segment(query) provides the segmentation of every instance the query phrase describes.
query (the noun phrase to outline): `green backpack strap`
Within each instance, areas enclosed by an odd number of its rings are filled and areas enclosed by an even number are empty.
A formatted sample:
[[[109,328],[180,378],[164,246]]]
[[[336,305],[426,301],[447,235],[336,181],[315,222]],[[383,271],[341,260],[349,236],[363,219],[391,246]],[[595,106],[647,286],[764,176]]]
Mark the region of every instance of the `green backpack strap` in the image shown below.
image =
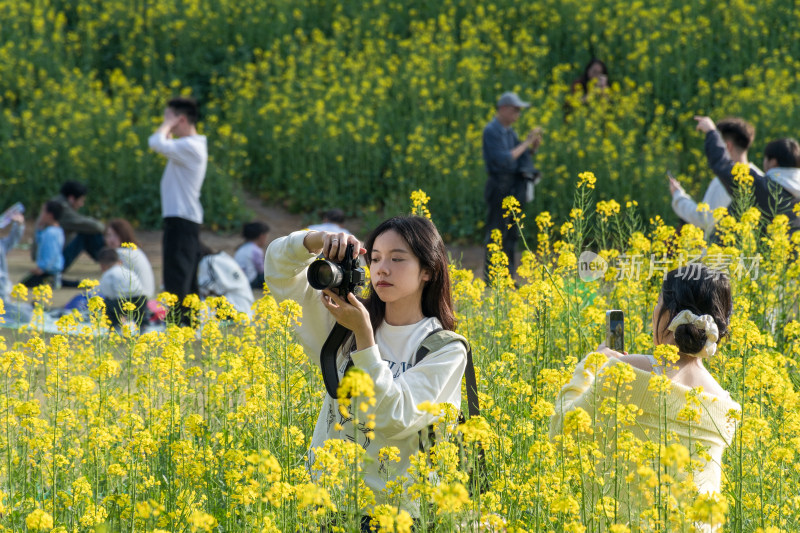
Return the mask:
[[[418,349],[415,356],[415,366],[419,364],[428,354],[436,352],[445,346],[455,341],[461,342],[465,346],[467,353],[467,362],[464,374],[464,379],[466,380],[467,398],[469,417],[480,416],[479,402],[476,375],[473,363],[471,347],[468,341],[462,336],[450,330],[438,329],[433,331],[423,340]]]

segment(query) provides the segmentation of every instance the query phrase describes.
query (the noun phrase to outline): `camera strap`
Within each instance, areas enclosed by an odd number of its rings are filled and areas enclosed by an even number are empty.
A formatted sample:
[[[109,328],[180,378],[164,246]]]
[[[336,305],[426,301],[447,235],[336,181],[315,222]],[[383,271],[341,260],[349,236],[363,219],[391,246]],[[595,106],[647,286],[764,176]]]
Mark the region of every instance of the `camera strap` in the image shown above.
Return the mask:
[[[328,393],[333,399],[337,399],[337,392],[339,384],[339,379],[337,365],[337,356],[340,348],[351,331],[337,322],[331,331],[322,347],[320,355],[320,366],[324,384]]]

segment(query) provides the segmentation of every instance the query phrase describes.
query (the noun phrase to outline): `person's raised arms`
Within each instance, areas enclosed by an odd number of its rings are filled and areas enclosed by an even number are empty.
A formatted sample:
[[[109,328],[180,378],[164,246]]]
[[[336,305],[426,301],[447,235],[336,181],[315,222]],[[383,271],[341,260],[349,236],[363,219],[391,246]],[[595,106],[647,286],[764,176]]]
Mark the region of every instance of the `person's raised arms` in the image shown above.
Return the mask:
[[[713,120],[707,116],[703,116],[697,115],[693,117],[697,122],[696,129],[703,132],[703,133],[707,133],[711,131],[716,130],[716,126]]]

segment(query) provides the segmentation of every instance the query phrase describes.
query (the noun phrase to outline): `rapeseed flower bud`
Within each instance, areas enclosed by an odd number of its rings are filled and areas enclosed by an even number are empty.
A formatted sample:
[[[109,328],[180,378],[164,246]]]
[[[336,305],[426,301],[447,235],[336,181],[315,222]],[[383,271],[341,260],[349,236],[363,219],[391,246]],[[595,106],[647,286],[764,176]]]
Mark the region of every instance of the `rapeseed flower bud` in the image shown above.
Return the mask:
[[[52,293],[52,286],[44,284],[33,288],[32,293],[32,298],[34,302],[42,306],[46,306],[51,302],[53,294]]]
[[[99,281],[94,279],[84,279],[79,282],[78,289],[84,289],[89,291],[99,285]]]
[[[166,292],[162,292],[157,295],[157,301],[167,308],[173,308],[177,303],[178,299],[176,295]]]
[[[752,187],[754,179],[750,174],[750,170],[749,165],[742,163],[738,162],[734,164],[732,171],[733,178],[736,183],[743,187]]]
[[[19,301],[27,301],[28,297],[28,289],[24,284],[18,283],[13,286],[11,292],[11,297]]]
[[[420,189],[412,192],[410,198],[412,202],[412,214],[430,219],[431,218],[431,214],[427,206],[430,198],[425,192]]]
[[[603,221],[606,221],[613,216],[619,214],[620,210],[620,204],[613,199],[608,201],[601,201],[597,203],[596,207],[596,211],[601,217]]]
[[[593,172],[586,171],[579,174],[579,181],[577,185],[578,189],[584,187],[588,189],[594,189],[597,180]]]
[[[337,395],[341,406],[349,406],[352,398],[362,398],[367,399],[369,405],[375,405],[375,398],[374,383],[368,373],[357,367],[352,367],[345,375],[340,382],[337,391]]]

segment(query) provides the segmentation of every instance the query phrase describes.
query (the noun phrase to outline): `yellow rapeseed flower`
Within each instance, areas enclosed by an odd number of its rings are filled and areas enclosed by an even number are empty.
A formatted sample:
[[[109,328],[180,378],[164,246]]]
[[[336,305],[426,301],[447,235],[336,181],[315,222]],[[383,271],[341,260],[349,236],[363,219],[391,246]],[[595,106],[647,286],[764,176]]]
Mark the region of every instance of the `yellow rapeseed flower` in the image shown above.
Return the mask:
[[[465,506],[469,504],[470,500],[468,490],[460,483],[456,482],[451,484],[441,484],[437,486],[434,492],[433,499],[437,506],[437,514],[457,513]]]
[[[83,289],[90,290],[98,286],[99,285],[99,281],[94,279],[85,279],[81,280],[78,286],[79,289]]]
[[[24,285],[20,283],[14,285],[11,291],[11,297],[19,301],[27,301],[28,297],[28,288]]]
[[[53,527],[53,519],[51,515],[40,509],[36,509],[26,516],[25,523],[28,529],[34,531],[50,531]]]
[[[430,219],[431,218],[431,214],[427,206],[430,198],[423,190],[420,189],[412,192],[410,198],[412,202],[412,214]]]
[[[578,188],[584,187],[588,189],[594,189],[597,180],[593,172],[587,171],[579,174]]]

